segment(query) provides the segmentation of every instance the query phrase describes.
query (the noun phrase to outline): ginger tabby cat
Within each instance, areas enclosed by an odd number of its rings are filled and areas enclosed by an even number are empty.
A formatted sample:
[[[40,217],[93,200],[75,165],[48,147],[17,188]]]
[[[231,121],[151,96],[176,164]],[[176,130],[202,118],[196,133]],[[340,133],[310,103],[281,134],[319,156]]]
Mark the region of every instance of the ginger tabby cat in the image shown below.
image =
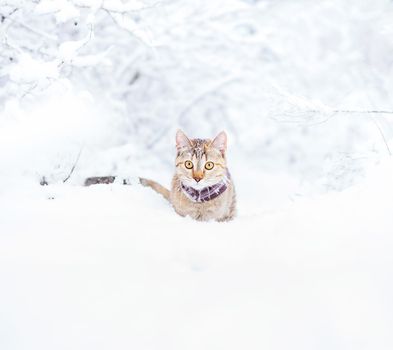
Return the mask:
[[[189,216],[196,220],[203,221],[215,220],[218,221],[227,221],[233,219],[236,213],[236,196],[234,186],[226,163],[227,137],[225,132],[219,133],[214,140],[206,139],[190,139],[179,129],[176,135],[176,141],[177,155],[175,163],[175,173],[172,180],[171,191],[154,181],[142,178],[139,180],[142,185],[150,187],[157,192],[163,195],[172,205],[177,213],[182,216]]]

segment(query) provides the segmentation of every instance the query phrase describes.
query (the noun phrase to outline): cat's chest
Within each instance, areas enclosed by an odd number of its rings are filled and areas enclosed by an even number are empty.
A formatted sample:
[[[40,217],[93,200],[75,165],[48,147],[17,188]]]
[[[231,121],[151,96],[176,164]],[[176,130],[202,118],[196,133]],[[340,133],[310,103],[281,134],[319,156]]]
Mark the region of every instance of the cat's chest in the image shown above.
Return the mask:
[[[188,194],[183,191],[181,187],[177,187],[173,189],[172,204],[175,209],[180,215],[185,216],[190,216],[195,219],[204,221],[209,220],[216,219],[225,216],[228,209],[230,199],[231,187],[219,196],[211,200],[203,202],[199,202],[192,199]]]

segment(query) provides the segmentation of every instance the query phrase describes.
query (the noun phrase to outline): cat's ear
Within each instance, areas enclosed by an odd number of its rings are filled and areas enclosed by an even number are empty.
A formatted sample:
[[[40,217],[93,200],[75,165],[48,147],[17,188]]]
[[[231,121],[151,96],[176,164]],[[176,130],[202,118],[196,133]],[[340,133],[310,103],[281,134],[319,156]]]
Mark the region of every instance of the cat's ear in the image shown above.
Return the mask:
[[[180,150],[186,147],[191,147],[191,143],[190,141],[183,131],[179,129],[176,134],[176,146],[177,150]]]
[[[227,148],[227,136],[225,132],[223,131],[221,131],[215,138],[211,143],[211,146],[214,147],[219,150],[222,154],[224,156]]]

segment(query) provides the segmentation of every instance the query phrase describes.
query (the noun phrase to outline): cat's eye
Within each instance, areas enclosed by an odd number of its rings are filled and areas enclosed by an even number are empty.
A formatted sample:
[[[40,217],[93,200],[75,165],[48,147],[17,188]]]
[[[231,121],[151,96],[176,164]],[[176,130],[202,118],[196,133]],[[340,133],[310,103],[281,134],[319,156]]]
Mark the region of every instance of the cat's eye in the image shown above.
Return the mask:
[[[209,161],[210,162],[206,162],[205,167],[207,170],[212,170],[214,166],[214,163]]]
[[[193,163],[190,161],[185,161],[185,163],[184,164],[187,169],[192,169],[193,167]]]

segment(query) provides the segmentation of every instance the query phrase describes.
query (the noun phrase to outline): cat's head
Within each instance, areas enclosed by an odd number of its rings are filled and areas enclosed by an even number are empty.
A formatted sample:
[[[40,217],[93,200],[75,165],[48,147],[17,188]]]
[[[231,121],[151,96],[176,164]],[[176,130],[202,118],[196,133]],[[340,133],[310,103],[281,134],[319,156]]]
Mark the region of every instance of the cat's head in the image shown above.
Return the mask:
[[[220,132],[213,140],[207,139],[190,139],[180,130],[178,130],[176,136],[177,157],[176,158],[176,174],[184,185],[190,186],[196,189],[201,189],[215,184],[226,178],[227,174],[226,163],[226,159],[227,137],[225,132]]]

